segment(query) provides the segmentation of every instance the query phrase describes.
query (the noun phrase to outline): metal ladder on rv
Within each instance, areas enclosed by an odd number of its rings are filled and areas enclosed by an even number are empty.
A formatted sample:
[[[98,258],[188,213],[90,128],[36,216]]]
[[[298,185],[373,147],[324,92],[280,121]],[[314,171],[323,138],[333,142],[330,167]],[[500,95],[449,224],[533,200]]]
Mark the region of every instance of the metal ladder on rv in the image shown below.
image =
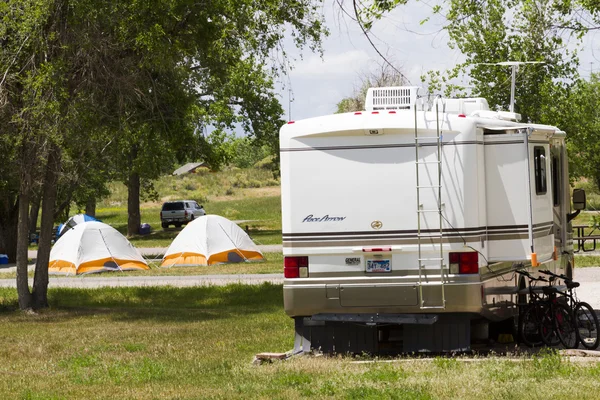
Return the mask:
[[[439,108],[441,97],[437,96],[435,100],[436,126],[436,136],[425,136],[419,135],[417,106],[415,103],[415,131],[414,135],[415,143],[416,195],[417,203],[417,231],[419,286],[420,309],[445,309],[446,302],[445,293],[446,277],[444,273],[443,243],[442,198],[442,135],[440,127]],[[423,289],[425,285],[429,288],[438,286],[440,303],[427,304]],[[426,215],[434,215],[438,213],[439,223],[439,231],[423,229]],[[436,208],[425,208],[421,202],[424,189],[434,193]],[[427,159],[422,154],[424,146],[436,146],[435,160]],[[432,270],[439,270],[439,281],[432,282],[430,277]],[[424,257],[423,250],[426,245],[433,250],[426,252],[433,257]],[[437,180],[431,173],[429,165],[436,165],[433,169],[437,176]],[[427,173],[428,182],[423,182],[422,173]],[[427,289],[427,294],[432,295],[434,290]]]

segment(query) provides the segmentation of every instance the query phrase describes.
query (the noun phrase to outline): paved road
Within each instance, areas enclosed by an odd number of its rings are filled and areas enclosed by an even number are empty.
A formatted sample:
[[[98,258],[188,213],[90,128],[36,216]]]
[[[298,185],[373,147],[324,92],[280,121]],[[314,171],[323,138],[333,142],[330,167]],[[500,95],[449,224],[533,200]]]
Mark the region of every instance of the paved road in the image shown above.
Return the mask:
[[[141,286],[162,286],[169,285],[179,287],[184,287],[210,285],[224,285],[235,283],[260,284],[264,282],[279,284],[283,282],[283,274],[236,274],[234,275],[206,275],[184,276],[131,276],[119,277],[104,275],[98,275],[78,277],[50,277],[49,287],[76,287],[83,288]],[[588,302],[595,310],[600,310],[600,267],[589,267],[575,270],[575,279],[582,285],[576,290],[580,300]],[[15,287],[17,282],[13,279],[0,279],[0,287]],[[8,271],[4,267],[0,272]]]

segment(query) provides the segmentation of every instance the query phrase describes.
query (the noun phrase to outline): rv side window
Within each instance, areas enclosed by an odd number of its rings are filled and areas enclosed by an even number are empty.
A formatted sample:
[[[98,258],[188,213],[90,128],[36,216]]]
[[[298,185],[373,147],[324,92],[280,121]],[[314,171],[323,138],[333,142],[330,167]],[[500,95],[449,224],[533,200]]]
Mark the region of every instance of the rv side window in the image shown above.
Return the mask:
[[[542,195],[547,193],[546,161],[545,152],[544,147],[540,146],[534,146],[534,161],[535,177],[536,195]]]
[[[559,170],[560,166],[558,161],[558,157],[552,155],[552,168],[551,166],[552,180],[553,202],[554,206],[558,206],[560,204],[559,175]]]

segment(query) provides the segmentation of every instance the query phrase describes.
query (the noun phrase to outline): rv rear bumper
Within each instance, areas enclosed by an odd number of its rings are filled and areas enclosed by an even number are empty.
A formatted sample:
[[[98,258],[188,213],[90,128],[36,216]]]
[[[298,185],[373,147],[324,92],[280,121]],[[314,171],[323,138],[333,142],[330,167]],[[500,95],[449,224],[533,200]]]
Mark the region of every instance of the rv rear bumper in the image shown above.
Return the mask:
[[[425,285],[420,288],[418,284],[397,283],[375,284],[362,283],[347,284],[311,283],[286,280],[283,287],[285,312],[291,317],[302,316],[310,316],[318,314],[351,314],[374,313],[386,314],[413,313],[466,313],[487,314],[482,299],[482,282],[452,283],[444,284],[442,296],[442,286],[438,284]]]

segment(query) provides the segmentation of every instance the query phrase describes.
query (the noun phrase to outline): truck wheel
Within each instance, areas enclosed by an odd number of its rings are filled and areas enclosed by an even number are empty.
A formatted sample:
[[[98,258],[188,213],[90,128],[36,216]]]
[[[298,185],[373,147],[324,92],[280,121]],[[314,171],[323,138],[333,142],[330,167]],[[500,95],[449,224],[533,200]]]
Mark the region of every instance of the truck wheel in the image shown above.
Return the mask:
[[[190,222],[194,220],[195,218],[194,214],[191,214],[190,218]]]
[[[169,224],[167,223],[162,222],[161,225],[161,226],[163,229],[167,229],[169,226]]]
[[[179,222],[174,224],[176,228],[180,228],[182,225],[183,224]]]

